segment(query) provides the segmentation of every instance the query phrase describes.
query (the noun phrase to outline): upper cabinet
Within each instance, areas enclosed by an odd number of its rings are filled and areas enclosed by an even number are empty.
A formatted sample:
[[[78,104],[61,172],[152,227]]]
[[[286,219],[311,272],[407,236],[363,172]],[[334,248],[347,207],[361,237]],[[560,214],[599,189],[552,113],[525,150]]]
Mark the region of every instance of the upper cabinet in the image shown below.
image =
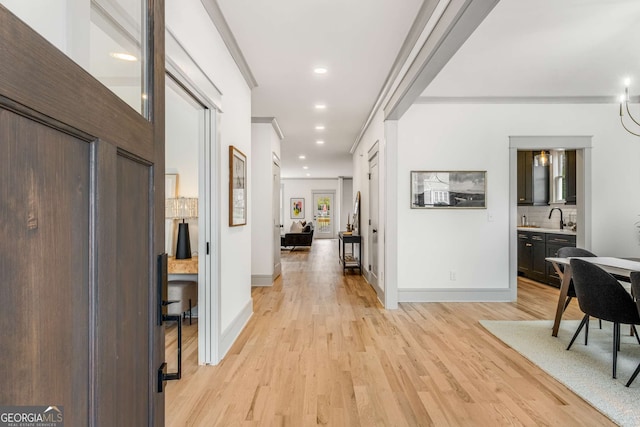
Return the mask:
[[[541,151],[518,151],[517,162],[517,189],[518,205],[540,206],[552,204],[559,204],[576,205],[576,150],[543,150]]]
[[[518,155],[517,174],[518,178],[517,189],[518,205],[549,205],[549,169],[550,158],[549,153],[545,151],[518,151]]]

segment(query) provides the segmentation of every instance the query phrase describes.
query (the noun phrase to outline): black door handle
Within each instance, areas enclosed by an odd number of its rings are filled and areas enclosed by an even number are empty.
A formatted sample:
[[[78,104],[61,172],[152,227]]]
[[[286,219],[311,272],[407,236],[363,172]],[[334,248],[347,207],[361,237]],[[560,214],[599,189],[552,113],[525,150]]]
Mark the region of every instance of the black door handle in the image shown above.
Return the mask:
[[[372,229],[372,233],[377,233],[377,229]]]

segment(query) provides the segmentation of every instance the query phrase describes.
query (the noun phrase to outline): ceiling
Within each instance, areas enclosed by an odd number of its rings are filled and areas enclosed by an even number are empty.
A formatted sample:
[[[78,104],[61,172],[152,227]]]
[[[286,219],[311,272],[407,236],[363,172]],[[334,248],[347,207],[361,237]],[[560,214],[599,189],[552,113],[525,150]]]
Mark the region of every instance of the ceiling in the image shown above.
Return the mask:
[[[612,99],[623,91],[624,76],[636,77],[636,89],[640,88],[640,33],[638,26],[640,22],[640,0],[501,0],[421,95],[432,97],[607,97]]]
[[[336,0],[275,0],[271,2],[257,2],[250,0],[218,0],[219,5],[258,83],[253,91],[252,112],[253,117],[276,117],[285,135],[282,147],[282,177],[331,177],[352,175],[351,157],[348,153],[367,117],[422,3],[418,0],[352,0],[347,2]],[[576,101],[612,101],[622,90],[622,81],[625,76],[637,77],[636,89],[640,88],[640,58],[636,51],[640,45],[640,0],[501,0],[489,15],[422,93],[423,100],[436,97],[512,97],[521,98],[552,97],[562,102],[562,97],[573,97]],[[329,71],[325,76],[313,75],[316,66],[326,66]],[[327,104],[326,112],[318,112],[312,107],[319,102]],[[318,123],[327,126],[322,133],[313,129]],[[315,143],[318,138],[326,142],[321,147]]]
[[[423,0],[275,0],[271,1],[239,0],[218,0],[219,6],[258,84],[252,92],[252,117],[276,117],[285,137],[282,144],[281,165],[282,177],[300,177],[307,178],[352,176],[352,158],[349,152],[369,114],[421,5]],[[315,75],[313,69],[322,65],[329,70],[326,75]],[[320,112],[313,107],[318,103],[326,104],[326,109]],[[315,125],[325,125],[325,131],[315,131]],[[316,140],[323,140],[325,144],[317,145]],[[306,156],[305,160],[298,159],[300,155]]]

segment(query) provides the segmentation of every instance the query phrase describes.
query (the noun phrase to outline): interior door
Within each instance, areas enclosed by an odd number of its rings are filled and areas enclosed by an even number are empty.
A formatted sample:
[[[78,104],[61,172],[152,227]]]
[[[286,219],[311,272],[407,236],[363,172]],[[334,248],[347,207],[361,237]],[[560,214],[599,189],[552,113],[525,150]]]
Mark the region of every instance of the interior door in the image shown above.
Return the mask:
[[[281,186],[280,165],[274,160],[272,164],[272,173],[273,177],[272,190],[273,197],[272,204],[273,232],[274,271],[273,276],[276,277],[280,275],[281,271],[281,265],[280,248],[281,244],[280,240],[281,230],[280,224],[281,214],[281,204],[280,200]]]
[[[313,191],[313,207],[312,205],[314,221],[314,238],[335,238],[334,225],[334,206],[335,192],[325,191]]]
[[[152,72],[148,92],[151,114],[148,120],[0,5],[0,206],[0,299],[4,308],[0,312],[0,376],[6,386],[0,387],[0,405],[57,407],[64,418],[64,425],[164,425],[164,395],[158,392],[157,371],[164,359],[163,331],[156,312],[156,257],[164,247],[163,72]],[[151,2],[155,44],[149,53],[154,70],[163,70],[163,1]]]
[[[378,230],[379,222],[378,218],[379,188],[378,162],[379,158],[377,148],[376,151],[370,154],[369,167],[369,196],[370,200],[369,207],[370,224],[368,228],[369,232],[368,239],[370,243],[368,252],[370,281],[377,289],[378,279],[378,241],[379,235]]]

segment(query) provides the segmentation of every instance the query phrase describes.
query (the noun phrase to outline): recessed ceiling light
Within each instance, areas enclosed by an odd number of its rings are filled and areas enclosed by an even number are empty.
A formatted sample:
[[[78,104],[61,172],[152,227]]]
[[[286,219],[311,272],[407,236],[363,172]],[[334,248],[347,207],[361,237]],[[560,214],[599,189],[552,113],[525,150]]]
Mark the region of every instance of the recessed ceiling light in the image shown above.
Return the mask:
[[[315,104],[315,108],[319,110],[321,110],[326,109],[326,105],[324,104]]]
[[[117,52],[113,52],[109,54],[114,58],[126,61],[133,62],[138,60],[139,59],[135,56],[130,54]]]
[[[625,87],[629,87],[631,82],[631,81],[630,77],[625,77],[623,82]]]
[[[323,125],[319,125],[315,126],[315,129],[321,131],[321,130],[325,130],[325,126]]]
[[[304,155],[301,155],[300,154],[299,159],[303,160],[306,159],[306,156]]]
[[[308,166],[303,166],[303,169],[306,170],[308,169]]]
[[[324,144],[325,141],[323,140],[316,140],[316,143],[320,145]]]
[[[326,67],[317,67],[313,70],[315,74],[320,74],[318,75],[326,74],[328,70],[327,69]]]

